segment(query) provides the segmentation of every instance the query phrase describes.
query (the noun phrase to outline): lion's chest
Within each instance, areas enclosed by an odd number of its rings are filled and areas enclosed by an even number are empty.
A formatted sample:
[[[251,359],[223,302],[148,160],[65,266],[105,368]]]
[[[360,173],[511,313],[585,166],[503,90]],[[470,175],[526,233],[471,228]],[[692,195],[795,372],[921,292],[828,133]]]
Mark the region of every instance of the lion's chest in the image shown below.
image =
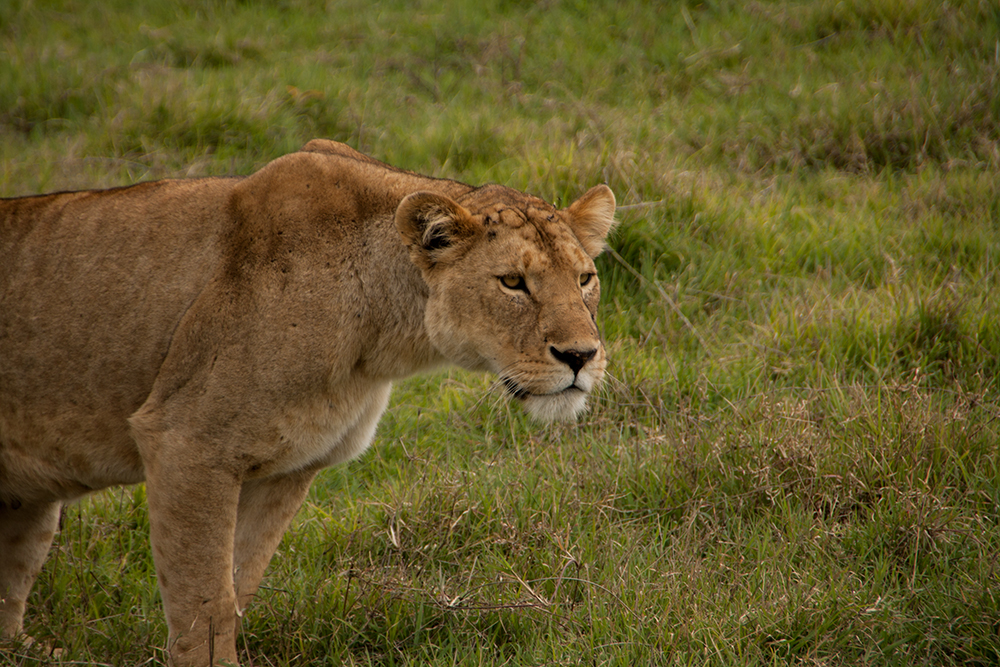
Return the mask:
[[[264,476],[288,473],[307,468],[321,468],[348,460],[361,453],[369,446],[379,419],[386,406],[390,390],[389,382],[370,385],[356,382],[331,395],[316,396],[287,407],[275,424],[276,438],[269,461],[260,465],[253,474]]]

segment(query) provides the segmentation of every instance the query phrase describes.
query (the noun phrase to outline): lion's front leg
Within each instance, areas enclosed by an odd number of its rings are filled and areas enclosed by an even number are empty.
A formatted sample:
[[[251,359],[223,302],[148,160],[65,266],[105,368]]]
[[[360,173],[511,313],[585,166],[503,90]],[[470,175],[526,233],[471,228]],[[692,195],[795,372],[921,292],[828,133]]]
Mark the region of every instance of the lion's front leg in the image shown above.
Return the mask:
[[[180,462],[175,457],[171,465],[159,460],[147,465],[147,487],[153,555],[169,630],[168,648],[170,664],[176,667],[236,664],[237,605],[233,577],[233,549],[240,484],[231,474],[194,460]]]
[[[245,482],[240,493],[234,551],[236,593],[239,607],[241,611],[250,603],[255,595],[264,572],[290,522],[305,498],[311,482],[315,475],[315,471],[304,471],[281,477],[250,480]]]

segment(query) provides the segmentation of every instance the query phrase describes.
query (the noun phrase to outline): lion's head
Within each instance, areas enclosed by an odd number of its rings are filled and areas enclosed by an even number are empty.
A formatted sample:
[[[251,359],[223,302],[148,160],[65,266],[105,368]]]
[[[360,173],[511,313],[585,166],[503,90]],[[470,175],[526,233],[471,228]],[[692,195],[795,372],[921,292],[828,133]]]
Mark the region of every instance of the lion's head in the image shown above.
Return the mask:
[[[455,200],[436,193],[418,191],[406,197],[397,208],[395,220],[415,264],[420,268],[429,290],[425,322],[432,344],[446,357],[467,369],[495,371],[509,394],[522,402],[531,415],[541,420],[570,419],[586,408],[587,396],[599,383],[606,365],[605,351],[595,318],[601,289],[593,260],[602,252],[606,236],[614,225],[615,198],[608,186],[595,186],[567,208],[559,210],[540,199],[499,185],[477,188]]]

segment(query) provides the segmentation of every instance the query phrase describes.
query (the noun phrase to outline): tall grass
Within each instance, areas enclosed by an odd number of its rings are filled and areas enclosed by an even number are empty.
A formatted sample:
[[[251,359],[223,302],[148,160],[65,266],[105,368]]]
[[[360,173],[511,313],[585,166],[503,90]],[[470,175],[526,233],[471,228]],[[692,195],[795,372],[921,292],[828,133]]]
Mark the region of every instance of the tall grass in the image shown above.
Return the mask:
[[[244,659],[254,664],[991,665],[1000,662],[998,589],[1000,308],[995,295],[1000,244],[1000,9],[982,0],[703,2],[280,2],[13,2],[0,5],[0,195],[117,185],[154,178],[248,173],[318,135],[338,139],[398,166],[472,182],[499,181],[565,204],[595,182],[609,182],[619,199],[621,224],[600,264],[611,375],[589,415],[579,424],[538,427],[490,391],[489,379],[453,371],[401,383],[368,455],[322,475],[273,562],[258,601],[243,620]],[[67,508],[58,540],[32,596],[28,626],[37,646],[4,648],[0,664],[31,665],[62,661],[122,665],[161,661],[165,633],[148,545],[142,486],[97,495]]]

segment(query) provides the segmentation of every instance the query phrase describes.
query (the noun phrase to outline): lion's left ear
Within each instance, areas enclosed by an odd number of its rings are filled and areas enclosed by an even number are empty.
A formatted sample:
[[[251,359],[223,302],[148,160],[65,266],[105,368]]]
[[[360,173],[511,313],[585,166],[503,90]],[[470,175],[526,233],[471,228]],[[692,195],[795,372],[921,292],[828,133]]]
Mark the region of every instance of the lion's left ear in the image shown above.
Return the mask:
[[[418,266],[428,269],[447,257],[452,249],[475,234],[475,225],[468,210],[447,196],[431,192],[421,191],[409,195],[400,202],[395,215],[395,223],[410,251],[411,257]]]
[[[606,237],[616,223],[614,216],[616,201],[612,191],[607,185],[598,185],[591,188],[565,210],[568,214],[571,227],[585,250],[591,257],[596,258],[604,250]]]

